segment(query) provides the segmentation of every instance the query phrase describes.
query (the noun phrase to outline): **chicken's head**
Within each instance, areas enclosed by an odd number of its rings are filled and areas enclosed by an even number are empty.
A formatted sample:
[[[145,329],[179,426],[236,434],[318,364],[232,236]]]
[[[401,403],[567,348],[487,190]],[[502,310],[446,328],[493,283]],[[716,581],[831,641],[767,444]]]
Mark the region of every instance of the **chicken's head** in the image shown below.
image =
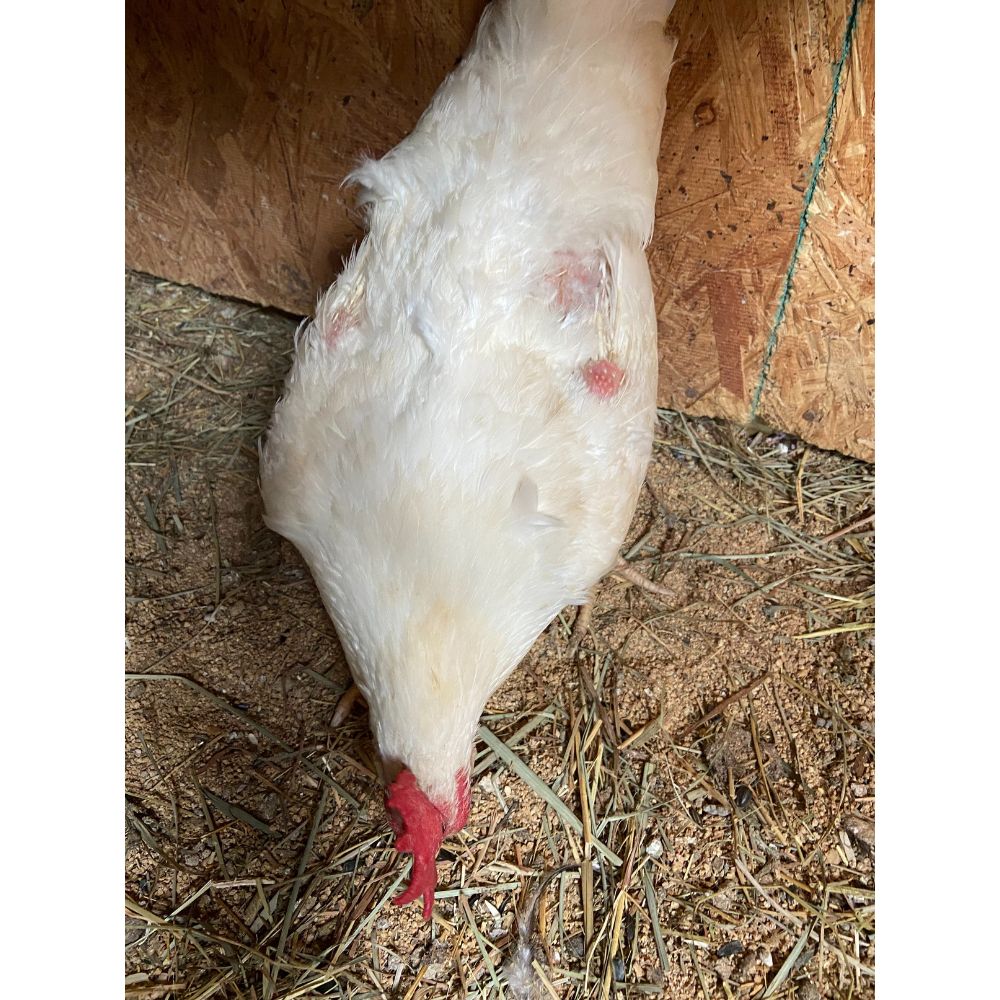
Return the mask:
[[[408,888],[393,900],[394,905],[404,905],[423,896],[423,917],[427,921],[431,916],[437,879],[436,857],[443,838],[462,829],[468,817],[470,801],[469,770],[461,770],[456,774],[454,798],[450,801],[434,802],[420,787],[413,773],[404,767],[387,788],[385,803],[390,822],[396,835],[396,851],[414,855]]]

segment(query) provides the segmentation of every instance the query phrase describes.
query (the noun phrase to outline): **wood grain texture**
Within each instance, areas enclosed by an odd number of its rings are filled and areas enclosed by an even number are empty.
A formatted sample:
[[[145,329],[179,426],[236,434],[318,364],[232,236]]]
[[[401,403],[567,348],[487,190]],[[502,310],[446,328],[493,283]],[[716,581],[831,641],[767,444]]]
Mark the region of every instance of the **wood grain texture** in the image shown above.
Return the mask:
[[[363,154],[382,155],[410,131],[435,90],[469,43],[483,0],[136,0],[126,6],[126,257],[129,267],[305,315],[361,231],[341,179]],[[651,264],[658,311],[662,404],[698,413],[746,420],[795,240],[810,168],[820,140],[851,0],[679,0],[669,27],[681,39],[668,93]],[[874,84],[873,1],[864,0],[846,73],[829,156],[813,203],[788,306],[759,411],[764,420],[817,444],[869,459],[873,457],[873,238]]]
[[[660,398],[665,405],[700,414],[746,420],[792,256],[812,164],[820,144],[851,0],[713,0],[701,3],[680,1],[669,26],[681,40],[668,91],[668,109],[661,152],[656,232],[650,254],[656,292],[660,338]],[[758,416],[813,443],[871,460],[874,456],[873,410],[874,378],[874,81],[873,2],[862,2],[851,54],[845,69],[831,146],[812,204],[788,304]]]
[[[218,292],[300,313],[310,313],[319,291],[333,280],[360,228],[340,182],[363,154],[382,155],[408,133],[469,40],[482,8],[481,0],[403,0],[375,3],[370,0],[246,0],[133,0],[126,9],[126,259],[131,267]]]

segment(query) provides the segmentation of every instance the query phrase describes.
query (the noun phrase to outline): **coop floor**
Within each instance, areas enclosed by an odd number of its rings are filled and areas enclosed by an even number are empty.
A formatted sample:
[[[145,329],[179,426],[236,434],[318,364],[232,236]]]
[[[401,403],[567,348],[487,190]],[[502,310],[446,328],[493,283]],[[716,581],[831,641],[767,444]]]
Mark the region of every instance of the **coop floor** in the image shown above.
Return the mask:
[[[262,526],[255,448],[288,365],[294,320],[131,273],[126,276],[127,411],[126,996],[183,999],[329,997],[511,997],[501,971],[511,951],[516,914],[545,871],[569,864],[542,894],[537,934],[541,997],[873,997],[873,469],[779,435],[663,413],[648,481],[624,551],[634,567],[676,589],[669,605],[614,577],[600,586],[591,628],[575,661],[567,651],[572,608],[554,622],[487,707],[477,751],[470,822],[442,851],[435,919],[425,925],[416,906],[391,907],[409,864],[392,849],[363,708],[332,729],[333,708],[350,681],[333,629],[295,549]]]

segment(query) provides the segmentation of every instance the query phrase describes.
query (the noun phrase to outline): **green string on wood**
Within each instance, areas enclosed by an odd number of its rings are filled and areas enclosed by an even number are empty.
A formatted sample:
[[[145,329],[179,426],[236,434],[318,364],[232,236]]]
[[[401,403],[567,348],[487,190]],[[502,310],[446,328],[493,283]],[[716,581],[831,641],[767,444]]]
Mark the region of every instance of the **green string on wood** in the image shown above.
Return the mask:
[[[791,296],[794,276],[808,223],[808,214],[829,149],[844,67],[850,53],[861,0],[853,0],[839,59],[834,68],[832,91],[827,111],[823,134],[816,154],[812,163],[810,180],[805,192],[803,209],[800,217],[797,236],[784,280],[776,314],[769,333],[764,353],[758,381],[750,408],[749,420],[753,420],[756,416],[778,340],[779,330],[783,322],[788,302]]]

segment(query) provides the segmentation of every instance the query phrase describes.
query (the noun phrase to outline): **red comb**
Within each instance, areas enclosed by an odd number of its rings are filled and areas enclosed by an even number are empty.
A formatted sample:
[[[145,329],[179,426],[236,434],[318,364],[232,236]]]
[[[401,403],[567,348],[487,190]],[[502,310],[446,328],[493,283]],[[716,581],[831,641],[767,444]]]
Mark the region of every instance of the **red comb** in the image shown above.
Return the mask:
[[[438,850],[444,838],[445,821],[441,812],[418,786],[413,773],[404,768],[389,787],[385,802],[386,808],[397,839],[395,845],[397,852],[413,854],[413,859],[409,887],[392,901],[394,905],[404,905],[423,896],[423,918],[428,921],[431,916],[437,879],[435,862]]]

